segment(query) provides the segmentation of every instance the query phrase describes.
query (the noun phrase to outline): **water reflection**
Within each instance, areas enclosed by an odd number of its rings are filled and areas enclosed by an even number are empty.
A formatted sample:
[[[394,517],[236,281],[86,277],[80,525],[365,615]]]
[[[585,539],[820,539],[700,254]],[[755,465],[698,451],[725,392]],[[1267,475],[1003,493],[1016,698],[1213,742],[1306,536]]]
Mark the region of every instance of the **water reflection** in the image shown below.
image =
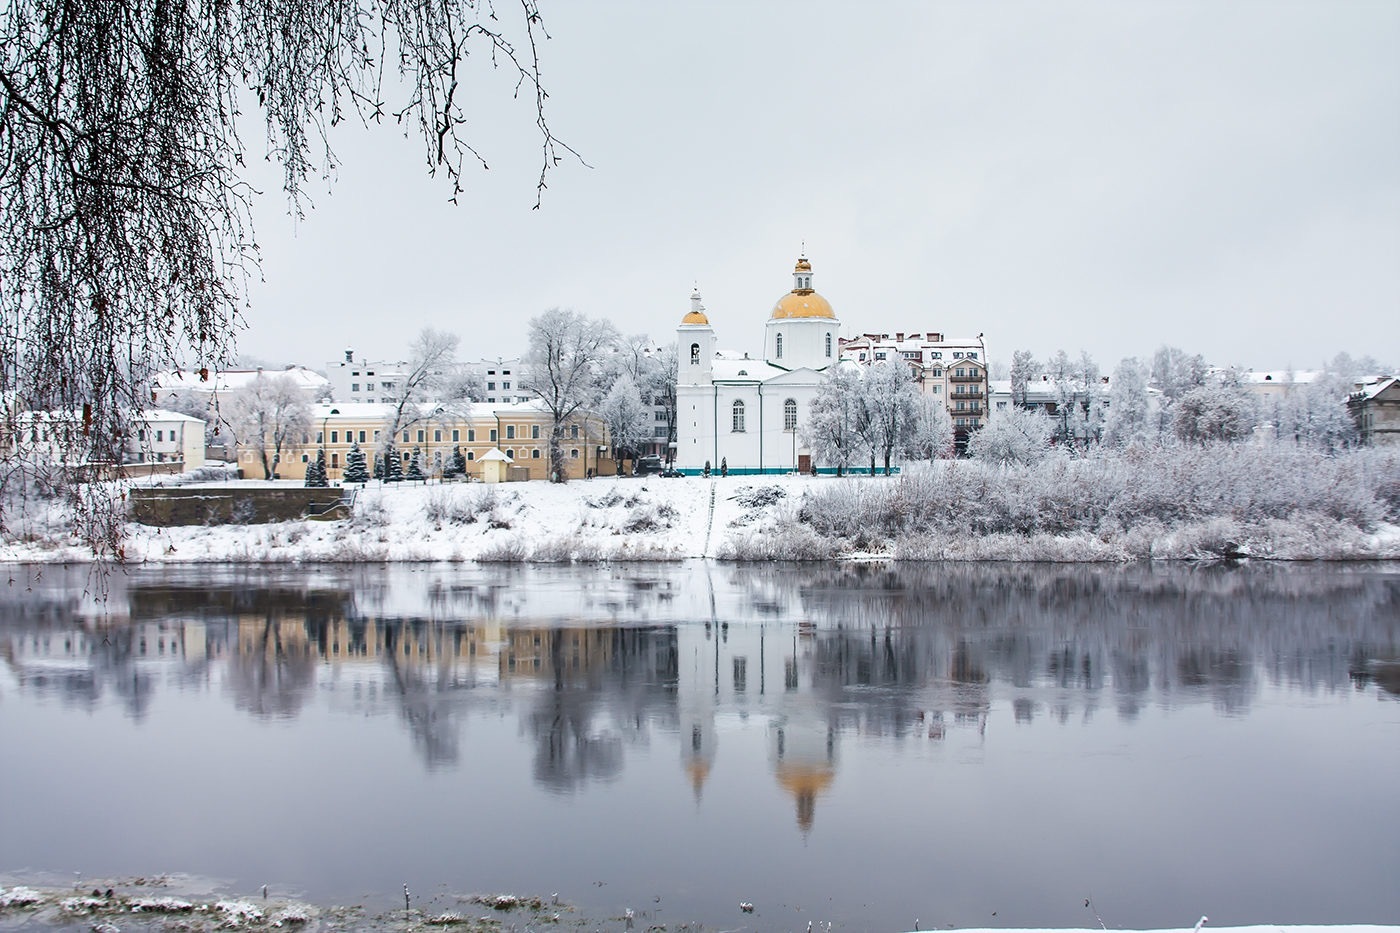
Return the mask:
[[[246,742],[250,724],[264,740],[285,729],[327,757],[363,741],[370,752],[340,760],[358,782],[336,799],[337,776],[303,766],[327,790],[326,808],[351,807],[362,786],[395,787],[400,805],[433,797],[435,786],[471,787],[478,800],[513,799],[512,813],[475,812],[455,832],[472,836],[480,822],[526,820],[534,809],[554,833],[572,800],[602,801],[617,787],[628,799],[610,804],[609,819],[642,819],[651,831],[741,863],[749,822],[777,818],[779,830],[748,841],[767,866],[804,865],[818,892],[836,887],[867,820],[880,820],[896,840],[907,828],[887,826],[886,795],[922,811],[933,776],[971,802],[982,784],[999,787],[995,809],[1016,810],[1021,774],[1051,770],[1093,742],[1057,726],[1091,722],[1148,735],[1153,711],[1201,713],[1190,722],[1247,720],[1287,699],[1343,700],[1359,694],[1392,702],[1400,695],[1400,569],[1384,565],[1224,567],[693,565],[675,567],[532,568],[398,567],[317,569],[161,568],[114,578],[105,605],[85,599],[79,570],[21,570],[0,597],[0,701],[8,698],[5,728],[43,719],[46,710],[118,711],[134,730],[189,730],[193,719],[221,740]],[[1155,764],[1130,776],[1169,799],[1171,786],[1199,787],[1200,775]],[[969,848],[992,819],[944,811],[939,823]],[[672,850],[642,845],[634,863],[618,855],[618,876],[644,876]],[[581,840],[561,839],[557,851],[585,865],[598,829],[580,823]],[[395,833],[366,814],[365,838],[347,837],[342,847],[381,846]],[[840,840],[828,862],[805,863],[808,842],[826,830]],[[1203,803],[1194,817],[1178,810],[1173,820],[1199,834],[1220,823]],[[1287,764],[1294,742],[1264,730],[1260,750]],[[444,842],[424,851],[424,875],[462,855]],[[25,853],[48,846],[48,828],[35,826],[17,844]],[[922,864],[925,838],[909,828],[909,865]],[[183,785],[219,779],[184,762]],[[1302,773],[1279,794],[1307,794],[1313,779]],[[1087,764],[1071,779],[1093,787],[1101,772]],[[1031,757],[992,764],[993,753],[1008,749]],[[1138,925],[1162,925],[1175,917],[1146,913]],[[773,835],[795,841],[800,851],[774,849]],[[1394,754],[1374,745],[1369,752],[1382,767]],[[1192,749],[1226,741],[1192,734]],[[330,843],[305,859],[334,860]],[[883,927],[909,923],[901,915],[877,918]],[[1243,839],[1259,828],[1221,826]],[[504,858],[499,826],[490,858]],[[1054,822],[1023,837],[1054,836]],[[533,849],[518,858],[529,866],[542,857]],[[1361,808],[1386,805],[1361,793]],[[48,787],[36,764],[32,785]],[[1094,792],[1112,802],[1112,783]]]
[[[297,575],[228,571],[209,580],[174,569],[120,578],[105,608],[72,594],[68,570],[49,570],[3,593],[0,652],[21,690],[58,696],[67,705],[90,709],[112,697],[136,720],[144,716],[154,692],[217,681],[238,709],[258,718],[294,718],[320,694],[368,713],[396,712],[426,765],[450,768],[462,759],[463,716],[476,704],[512,707],[534,744],[533,779],[556,792],[618,777],[628,748],[660,728],[685,736],[683,763],[698,796],[717,753],[716,716],[762,714],[777,722],[771,752],[779,780],[798,799],[799,823],[811,825],[814,799],[832,778],[838,735],[942,738],[951,727],[986,731],[989,710],[1004,699],[1018,724],[1092,717],[1105,707],[1129,721],[1149,706],[1208,702],[1227,715],[1245,714],[1263,682],[1309,691],[1397,690],[1400,576],[1383,567],[1298,567],[821,566],[621,568],[567,576],[572,588],[563,604],[555,598],[562,571],[536,568]]]

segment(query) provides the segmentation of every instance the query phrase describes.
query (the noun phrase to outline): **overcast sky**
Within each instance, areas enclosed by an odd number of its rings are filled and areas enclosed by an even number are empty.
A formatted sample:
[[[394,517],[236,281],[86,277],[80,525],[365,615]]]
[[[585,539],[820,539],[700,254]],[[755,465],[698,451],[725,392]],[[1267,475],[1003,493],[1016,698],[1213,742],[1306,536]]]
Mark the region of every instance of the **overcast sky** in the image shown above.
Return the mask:
[[[791,267],[805,241],[818,289],[834,306],[845,332],[932,330],[985,338],[990,358],[1008,360],[1013,349],[1090,351],[1108,371],[1124,355],[1148,356],[1164,343],[1203,353],[1214,363],[1258,368],[1315,367],[1340,350],[1400,364],[1400,2],[1013,3],[1009,2],[541,2],[551,39],[541,48],[552,126],[592,167],[566,162],[552,174],[541,210],[531,211],[539,159],[529,102],[512,102],[507,78],[480,71],[471,85],[476,143],[492,169],[468,171],[457,207],[444,180],[427,178],[422,152],[394,129],[341,128],[332,139],[343,164],[304,220],[293,224],[280,197],[265,197],[256,220],[265,280],[254,285],[241,351],[268,361],[323,365],[349,347],[372,359],[399,358],[425,325],[459,333],[465,358],[519,355],[530,316],[560,305],[669,342],[698,281],[722,348],[758,351],[772,303],[791,287]]]

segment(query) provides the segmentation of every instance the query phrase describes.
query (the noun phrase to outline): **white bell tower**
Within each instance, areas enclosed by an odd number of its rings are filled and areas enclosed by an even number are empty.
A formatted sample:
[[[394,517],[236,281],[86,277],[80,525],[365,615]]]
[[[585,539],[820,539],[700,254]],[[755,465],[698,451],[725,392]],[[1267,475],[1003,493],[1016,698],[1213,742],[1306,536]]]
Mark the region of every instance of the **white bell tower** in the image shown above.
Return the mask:
[[[698,286],[691,296],[691,309],[683,318],[678,328],[677,348],[678,368],[677,379],[679,385],[711,385],[713,378],[713,360],[715,352],[715,332],[707,319]]]

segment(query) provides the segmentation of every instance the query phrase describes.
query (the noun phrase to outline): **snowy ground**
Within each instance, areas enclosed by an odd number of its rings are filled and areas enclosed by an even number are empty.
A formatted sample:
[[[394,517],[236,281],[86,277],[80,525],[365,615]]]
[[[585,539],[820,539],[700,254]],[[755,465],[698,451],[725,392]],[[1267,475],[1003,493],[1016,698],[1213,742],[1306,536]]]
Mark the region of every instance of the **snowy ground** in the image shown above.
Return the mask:
[[[967,461],[940,462],[899,476],[813,477],[803,476],[598,478],[564,484],[372,484],[357,490],[350,520],[164,528],[130,525],[124,556],[132,562],[535,561],[734,559],[841,559],[1116,561],[1143,559],[1400,559],[1400,460],[1394,455],[1356,454],[1333,458],[1232,448],[1147,455],[1136,460],[1065,458],[1012,472]],[[30,517],[20,533],[0,543],[0,561],[77,562],[91,558],[55,509],[47,519]],[[208,484],[253,486],[250,480]]]

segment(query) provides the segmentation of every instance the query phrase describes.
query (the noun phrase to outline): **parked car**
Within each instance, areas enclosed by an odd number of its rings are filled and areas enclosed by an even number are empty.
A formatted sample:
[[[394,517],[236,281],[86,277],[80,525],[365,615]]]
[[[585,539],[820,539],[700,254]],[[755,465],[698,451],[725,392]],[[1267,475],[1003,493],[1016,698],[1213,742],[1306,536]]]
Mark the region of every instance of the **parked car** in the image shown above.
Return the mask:
[[[664,468],[663,462],[659,456],[650,455],[652,456],[643,456],[637,459],[634,465],[634,475],[641,476],[660,474]]]
[[[664,478],[678,478],[686,476],[682,471],[673,468],[664,470],[659,475]]]

